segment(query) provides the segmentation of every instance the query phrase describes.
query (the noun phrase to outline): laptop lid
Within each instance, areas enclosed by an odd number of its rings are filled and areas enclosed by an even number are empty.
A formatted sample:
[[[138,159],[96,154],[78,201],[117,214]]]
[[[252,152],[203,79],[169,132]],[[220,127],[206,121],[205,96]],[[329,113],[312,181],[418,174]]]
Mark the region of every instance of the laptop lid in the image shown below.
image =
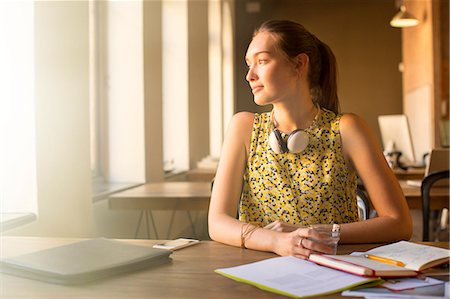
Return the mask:
[[[425,175],[426,176],[432,173],[440,171],[449,170],[449,155],[450,153],[449,148],[436,148],[431,151],[428,163],[426,164]],[[448,186],[449,184],[449,180],[441,180],[437,182],[436,181],[435,186]]]

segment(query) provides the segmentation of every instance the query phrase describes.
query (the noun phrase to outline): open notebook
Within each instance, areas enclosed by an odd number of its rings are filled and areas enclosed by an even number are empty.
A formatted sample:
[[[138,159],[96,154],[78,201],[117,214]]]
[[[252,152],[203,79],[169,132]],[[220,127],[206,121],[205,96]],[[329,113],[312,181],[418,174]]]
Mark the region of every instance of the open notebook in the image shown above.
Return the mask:
[[[418,244],[406,241],[401,241],[378,247],[370,250],[360,255],[333,255],[311,254],[309,260],[321,265],[358,275],[371,277],[375,276],[380,277],[406,277],[417,276],[419,272],[438,265],[449,262],[450,258],[450,250],[422,244]]]
[[[121,273],[134,271],[170,261],[170,255],[173,251],[129,244],[120,241],[102,238],[97,238],[42,250],[31,253],[3,259],[0,262],[0,272],[14,275],[53,283],[64,284],[79,284]]]
[[[215,272],[224,276],[240,282],[249,284],[257,287],[263,290],[295,298],[303,298],[315,296],[323,296],[336,293],[362,285],[369,286],[380,284],[382,280],[375,277],[365,277],[354,275],[326,267],[322,267],[311,262],[291,256],[285,256],[281,257],[276,257],[233,267],[216,269]]]

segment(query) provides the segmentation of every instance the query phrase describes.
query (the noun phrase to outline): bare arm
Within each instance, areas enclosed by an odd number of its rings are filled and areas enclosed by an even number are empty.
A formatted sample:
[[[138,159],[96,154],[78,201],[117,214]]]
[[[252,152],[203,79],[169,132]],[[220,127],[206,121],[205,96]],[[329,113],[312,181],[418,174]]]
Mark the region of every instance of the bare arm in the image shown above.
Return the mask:
[[[244,173],[246,160],[247,150],[250,142],[253,118],[253,114],[247,113],[239,113],[234,115],[231,121],[225,137],[221,152],[221,156],[215,178],[211,198],[208,216],[209,232],[211,238],[217,241],[236,246],[240,246],[240,235],[242,224],[236,219],[236,215],[242,186],[242,178]]]
[[[406,201],[400,186],[395,176],[389,167],[382,153],[381,148],[374,135],[365,122],[358,117],[352,114],[347,114],[342,117],[340,124],[340,128],[344,154],[346,158],[350,170],[356,171],[363,182],[368,193],[372,203],[378,214],[378,217],[364,221],[341,225],[341,242],[348,243],[387,242],[410,238],[412,233],[412,221]]]

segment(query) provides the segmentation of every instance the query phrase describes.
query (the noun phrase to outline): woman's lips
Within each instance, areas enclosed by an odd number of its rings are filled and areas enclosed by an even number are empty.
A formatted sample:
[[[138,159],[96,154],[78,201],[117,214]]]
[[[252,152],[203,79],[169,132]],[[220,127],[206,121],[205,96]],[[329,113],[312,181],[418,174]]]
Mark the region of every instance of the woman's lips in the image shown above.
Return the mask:
[[[257,86],[253,86],[252,88],[252,92],[255,93],[263,88],[263,86],[259,85]]]

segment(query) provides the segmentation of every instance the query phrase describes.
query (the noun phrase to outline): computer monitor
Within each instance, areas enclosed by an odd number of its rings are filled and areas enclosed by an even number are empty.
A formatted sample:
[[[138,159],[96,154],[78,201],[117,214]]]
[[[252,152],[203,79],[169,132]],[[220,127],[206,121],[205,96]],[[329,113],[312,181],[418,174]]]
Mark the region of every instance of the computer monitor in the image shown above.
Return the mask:
[[[392,152],[399,152],[401,153],[399,161],[401,165],[406,167],[411,166],[416,166],[422,162],[417,161],[414,153],[412,140],[409,127],[407,116],[403,114],[396,114],[394,115],[382,115],[378,116],[378,122],[382,140],[384,150],[389,153]]]

